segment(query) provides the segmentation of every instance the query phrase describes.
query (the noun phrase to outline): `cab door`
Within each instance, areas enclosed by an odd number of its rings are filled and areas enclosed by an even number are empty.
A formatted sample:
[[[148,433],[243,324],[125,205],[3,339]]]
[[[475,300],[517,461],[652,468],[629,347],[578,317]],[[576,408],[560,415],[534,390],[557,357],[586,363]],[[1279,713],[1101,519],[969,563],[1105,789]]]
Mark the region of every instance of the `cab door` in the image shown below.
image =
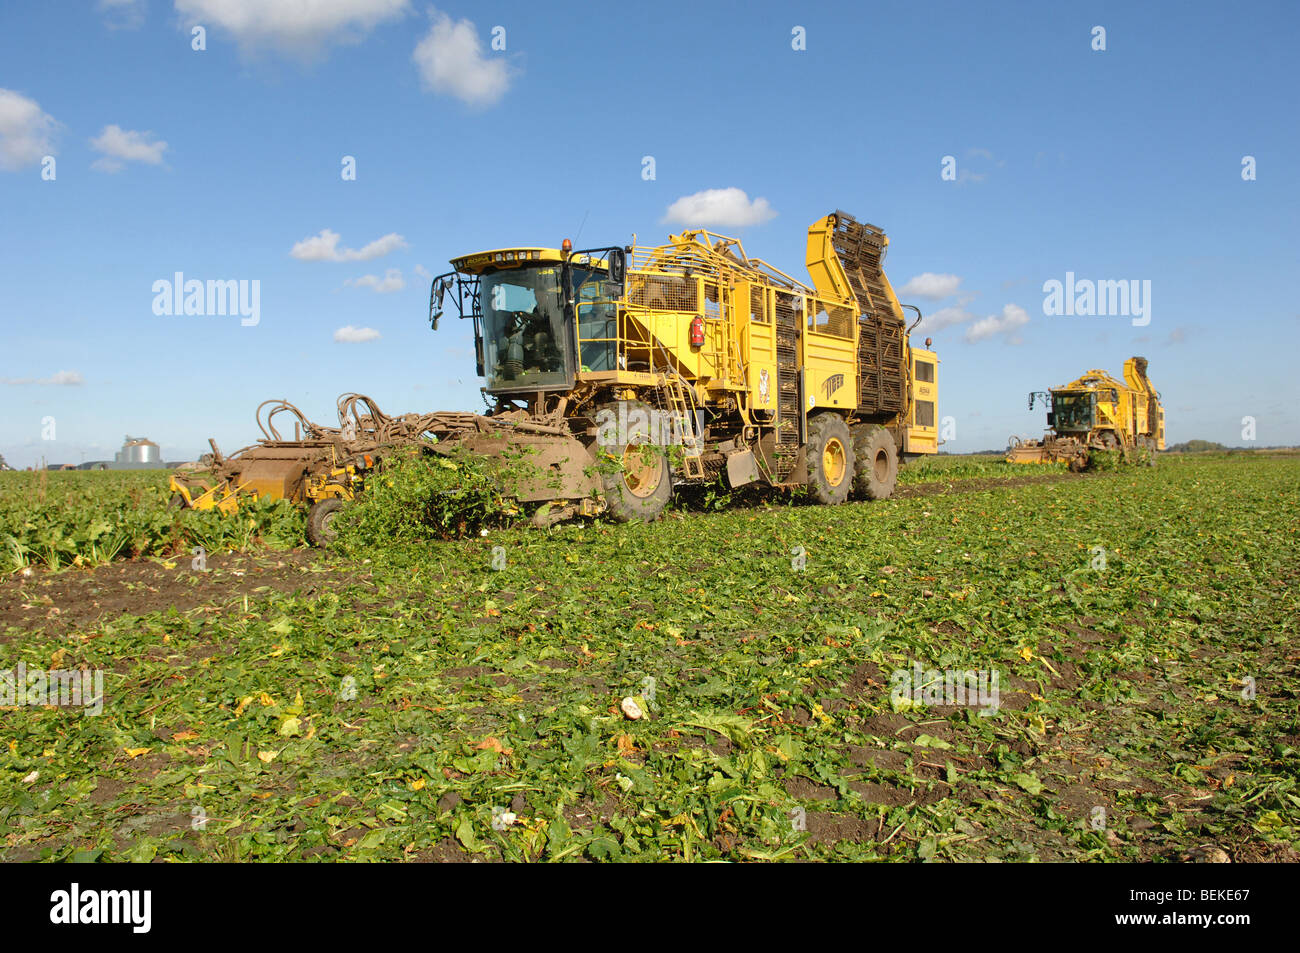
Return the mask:
[[[910,453],[937,453],[939,438],[937,423],[937,357],[933,351],[911,348],[912,403],[908,413],[906,451]]]

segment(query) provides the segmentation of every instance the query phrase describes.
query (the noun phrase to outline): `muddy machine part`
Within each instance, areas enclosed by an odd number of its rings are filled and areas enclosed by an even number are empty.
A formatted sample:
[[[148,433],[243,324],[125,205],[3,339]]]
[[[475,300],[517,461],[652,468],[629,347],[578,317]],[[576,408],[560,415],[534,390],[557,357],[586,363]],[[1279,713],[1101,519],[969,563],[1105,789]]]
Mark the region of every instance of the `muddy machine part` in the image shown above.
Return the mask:
[[[173,474],[171,481],[175,505],[197,509],[237,510],[243,500],[262,498],[311,504],[326,499],[351,500],[360,489],[366,474],[378,464],[386,450],[403,445],[429,446],[431,441],[428,431],[437,415],[408,414],[394,417],[384,414],[370,397],[349,392],[338,399],[338,427],[325,426],[309,420],[297,407],[284,399],[264,401],[257,409],[256,420],[263,437],[257,442],[226,457],[212,441],[209,470]],[[293,424],[292,440],[278,428],[286,416]]]

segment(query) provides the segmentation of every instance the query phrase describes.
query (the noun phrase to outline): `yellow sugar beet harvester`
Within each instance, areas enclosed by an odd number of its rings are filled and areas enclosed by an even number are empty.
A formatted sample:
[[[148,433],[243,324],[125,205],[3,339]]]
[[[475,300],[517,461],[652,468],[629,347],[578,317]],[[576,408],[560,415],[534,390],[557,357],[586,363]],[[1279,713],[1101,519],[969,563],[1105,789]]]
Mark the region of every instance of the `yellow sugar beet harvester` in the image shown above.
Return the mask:
[[[1074,470],[1083,469],[1092,450],[1119,450],[1127,460],[1141,456],[1148,465],[1154,465],[1156,452],[1165,449],[1164,411],[1157,392],[1147,376],[1148,361],[1136,355],[1125,362],[1123,383],[1102,370],[1091,370],[1069,384],[1043,392],[1034,392],[1029,395],[1030,410],[1038,398],[1048,404],[1047,423],[1050,429],[1042,440],[1024,441],[1014,436],[1011,440],[1006,460],[1015,463],[1067,462]]]

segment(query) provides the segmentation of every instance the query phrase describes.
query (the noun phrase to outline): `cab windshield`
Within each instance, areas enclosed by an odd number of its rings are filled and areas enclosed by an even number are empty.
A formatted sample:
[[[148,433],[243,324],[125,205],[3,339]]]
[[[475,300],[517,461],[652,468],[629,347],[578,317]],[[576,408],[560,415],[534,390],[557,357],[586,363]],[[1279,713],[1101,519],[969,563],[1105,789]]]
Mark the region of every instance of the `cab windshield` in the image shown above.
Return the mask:
[[[501,271],[483,276],[480,283],[480,304],[484,350],[484,369],[488,391],[538,389],[569,385],[572,371],[567,365],[567,353],[561,268],[557,265],[543,264]]]
[[[1093,429],[1095,417],[1095,395],[1088,393],[1071,394],[1054,392],[1052,408],[1054,415],[1054,427],[1059,432],[1085,432]]]

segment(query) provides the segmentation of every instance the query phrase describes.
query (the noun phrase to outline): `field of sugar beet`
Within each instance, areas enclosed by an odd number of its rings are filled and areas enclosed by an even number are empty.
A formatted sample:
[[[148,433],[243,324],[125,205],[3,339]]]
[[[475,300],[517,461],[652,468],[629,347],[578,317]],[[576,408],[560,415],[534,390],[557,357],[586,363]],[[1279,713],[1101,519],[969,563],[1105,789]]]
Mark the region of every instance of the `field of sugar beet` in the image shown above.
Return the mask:
[[[166,510],[166,473],[0,474],[0,670],[101,671],[102,714],[4,697],[0,759],[0,860],[677,860],[1298,861],[1300,709],[1300,455],[1239,454],[1161,458],[1159,466],[1081,474],[956,456],[905,469],[896,499],[826,508],[766,499],[679,509],[652,525],[587,522],[543,530],[493,526],[487,533],[323,552],[304,547],[301,516],[285,503],[223,517]],[[997,676],[993,704],[927,694],[916,673]],[[193,547],[206,552],[206,572],[193,568]]]

